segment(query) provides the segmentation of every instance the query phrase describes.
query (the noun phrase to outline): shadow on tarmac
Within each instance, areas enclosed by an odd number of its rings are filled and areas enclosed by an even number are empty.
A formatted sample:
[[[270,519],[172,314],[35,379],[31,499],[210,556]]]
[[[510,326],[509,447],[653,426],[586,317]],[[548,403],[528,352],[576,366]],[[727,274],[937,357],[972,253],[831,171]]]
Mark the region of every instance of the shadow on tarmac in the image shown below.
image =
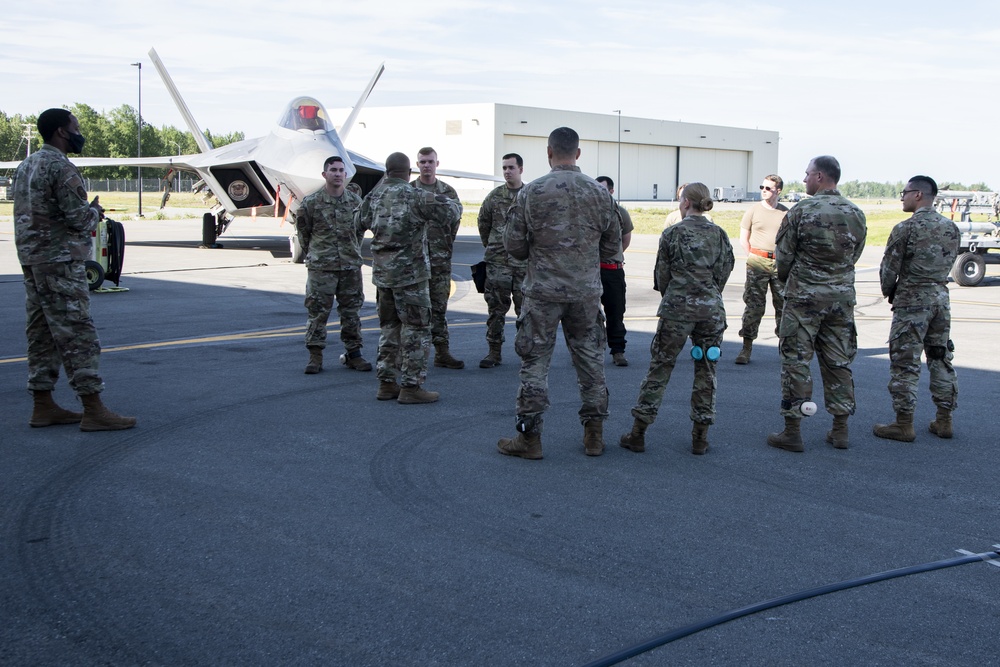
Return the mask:
[[[101,362],[109,407],[140,418],[136,430],[84,434],[74,427],[28,428],[30,401],[24,390],[23,292],[18,276],[0,276],[2,437],[3,505],[0,511],[0,596],[7,620],[0,626],[0,662],[7,664],[531,664],[580,664],[673,627],[778,595],[891,568],[950,557],[958,547],[979,551],[1000,540],[996,507],[994,373],[959,368],[962,395],[955,440],[941,441],[925,431],[934,413],[922,373],[915,444],[880,441],[871,435],[871,423],[891,418],[885,346],[862,349],[854,365],[859,413],[851,419],[851,450],[835,451],[822,441],[831,419],[823,412],[803,423],[806,453],[791,454],[766,447],[766,433],[781,428],[778,354],[772,341],[758,344],[750,366],[732,365],[740,345],[726,341],[718,373],[718,418],[706,457],[689,454],[691,360],[682,354],[643,455],[616,447],[649,361],[650,333],[629,332],[629,368],[606,367],[612,410],[600,459],[583,456],[576,378],[565,346],[555,348],[543,441],[545,460],[531,463],[498,455],[495,440],[513,433],[518,364],[509,320],[502,366],[487,371],[476,367],[486,351],[484,309],[462,308],[471,283],[459,280],[449,313],[453,353],[467,362],[464,371],[430,368],[426,386],[443,396],[434,406],[405,406],[375,400],[376,374],[350,371],[336,361],[340,348],[333,321],[324,372],[306,377],[302,296],[126,276],[127,294],[95,296],[91,306],[105,349]],[[731,623],[658,650],[635,664],[730,665],[951,664],[955,655],[986,665],[995,659],[998,571],[983,564],[865,587]],[[366,357],[374,363],[378,334],[372,297],[362,310]],[[73,402],[63,378],[55,395],[66,406]]]

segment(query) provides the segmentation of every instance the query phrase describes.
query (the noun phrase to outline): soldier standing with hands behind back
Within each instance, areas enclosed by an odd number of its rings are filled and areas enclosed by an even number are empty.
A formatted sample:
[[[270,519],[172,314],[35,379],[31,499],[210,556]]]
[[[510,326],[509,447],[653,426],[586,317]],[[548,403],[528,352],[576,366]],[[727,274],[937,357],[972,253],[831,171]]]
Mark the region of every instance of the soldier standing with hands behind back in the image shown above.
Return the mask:
[[[79,423],[82,431],[122,430],[135,426],[136,418],[116,415],[104,406],[100,397],[105,385],[98,372],[101,347],[91,315],[85,263],[92,255],[94,230],[104,214],[96,196],[89,204],[79,171],[65,156],[69,152],[80,153],[85,145],[77,118],[66,109],[52,108],[41,113],[36,123],[44,143],[43,147],[20,163],[14,177],[14,211],[15,243],[24,278],[26,294],[26,323],[28,371],[28,389],[33,393],[34,409],[29,424],[34,427]],[[62,409],[51,399],[61,365],[65,368],[70,385],[83,402],[83,414]]]
[[[620,246],[621,230],[616,206],[607,190],[583,173],[576,164],[580,154],[578,133],[564,126],[549,133],[547,151],[551,172],[526,185],[512,207],[504,239],[506,249],[512,256],[528,262],[524,287],[524,299],[514,346],[521,359],[517,400],[516,437],[498,440],[500,453],[527,459],[542,459],[542,415],[548,407],[548,372],[560,322],[576,370],[582,405],[579,414],[584,427],[584,446],[587,456],[599,456],[604,452],[603,423],[608,414],[608,397],[603,364],[605,337],[600,305],[602,287],[599,270],[600,257],[611,257]]]
[[[857,336],[854,322],[855,290],[855,265],[864,250],[867,231],[865,213],[836,190],[841,174],[839,162],[831,156],[818,156],[808,164],[804,181],[809,198],[799,202],[785,216],[776,238],[777,277],[785,282],[785,302],[779,327],[781,366],[781,413],[785,421],[785,431],[769,434],[768,445],[793,452],[804,452],[800,429],[801,418],[813,411],[810,362],[815,352],[818,357],[823,383],[825,408],[834,418],[833,427],[826,437],[828,443],[839,450],[848,448],[848,417],[855,412],[854,384],[850,366],[857,353]]]
[[[912,217],[896,225],[891,232],[880,267],[881,290],[892,305],[893,318],[889,337],[890,375],[889,389],[896,417],[893,424],[876,424],[872,430],[877,437],[907,442],[915,440],[913,421],[922,350],[926,354],[932,398],[937,408],[936,419],[930,424],[929,431],[941,438],[952,438],[952,413],[957,407],[957,376],[952,363],[954,347],[950,339],[950,297],[947,285],[948,275],[959,251],[961,234],[955,223],[936,212],[933,207],[938,185],[928,176],[913,176],[900,194],[904,212],[913,213]]]

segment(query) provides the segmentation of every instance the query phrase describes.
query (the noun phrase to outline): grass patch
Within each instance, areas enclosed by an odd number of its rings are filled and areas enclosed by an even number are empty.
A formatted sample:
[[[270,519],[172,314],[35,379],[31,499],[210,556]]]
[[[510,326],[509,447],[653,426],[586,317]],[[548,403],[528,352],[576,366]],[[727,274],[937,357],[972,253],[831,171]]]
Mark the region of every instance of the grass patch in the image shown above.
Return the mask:
[[[852,200],[865,212],[868,229],[866,245],[877,246],[885,246],[893,226],[911,216],[902,211],[900,205],[894,205],[889,200]],[[626,206],[630,214],[636,234],[660,234],[663,230],[666,216],[677,207],[658,208],[644,207],[640,204],[633,206]],[[735,245],[739,240],[740,224],[744,213],[750,204],[738,209],[722,208],[710,212],[715,223],[722,227]],[[462,222],[463,226],[475,227],[480,204],[465,202]],[[973,221],[986,221],[986,214],[973,214]],[[961,217],[956,213],[956,220]]]

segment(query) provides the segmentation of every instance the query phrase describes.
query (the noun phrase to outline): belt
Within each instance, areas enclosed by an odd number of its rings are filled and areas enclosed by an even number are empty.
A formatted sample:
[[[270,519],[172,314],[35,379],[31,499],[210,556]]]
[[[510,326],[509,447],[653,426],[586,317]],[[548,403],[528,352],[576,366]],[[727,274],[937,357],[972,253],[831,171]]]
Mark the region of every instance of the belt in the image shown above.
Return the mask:
[[[600,262],[600,268],[603,269],[614,270],[623,268],[623,263],[613,262]]]
[[[769,259],[775,259],[775,253],[761,250],[755,248],[751,248],[750,252],[755,255]]]

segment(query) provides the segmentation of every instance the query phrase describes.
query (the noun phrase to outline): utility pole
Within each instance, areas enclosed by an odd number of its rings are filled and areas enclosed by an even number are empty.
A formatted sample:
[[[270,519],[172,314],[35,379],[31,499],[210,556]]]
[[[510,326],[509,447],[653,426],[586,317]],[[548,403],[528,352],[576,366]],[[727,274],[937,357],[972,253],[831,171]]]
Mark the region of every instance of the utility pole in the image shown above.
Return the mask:
[[[137,157],[141,158],[141,129],[142,125],[141,104],[141,70],[142,65],[141,61],[130,64],[138,68],[138,99],[137,120],[138,134]],[[142,218],[142,183],[141,166],[137,166],[138,182],[138,217]]]
[[[33,135],[34,127],[31,123],[24,123],[23,126],[25,130],[23,137],[25,139],[27,148],[26,149],[26,157],[30,157],[31,151],[31,143]]]

